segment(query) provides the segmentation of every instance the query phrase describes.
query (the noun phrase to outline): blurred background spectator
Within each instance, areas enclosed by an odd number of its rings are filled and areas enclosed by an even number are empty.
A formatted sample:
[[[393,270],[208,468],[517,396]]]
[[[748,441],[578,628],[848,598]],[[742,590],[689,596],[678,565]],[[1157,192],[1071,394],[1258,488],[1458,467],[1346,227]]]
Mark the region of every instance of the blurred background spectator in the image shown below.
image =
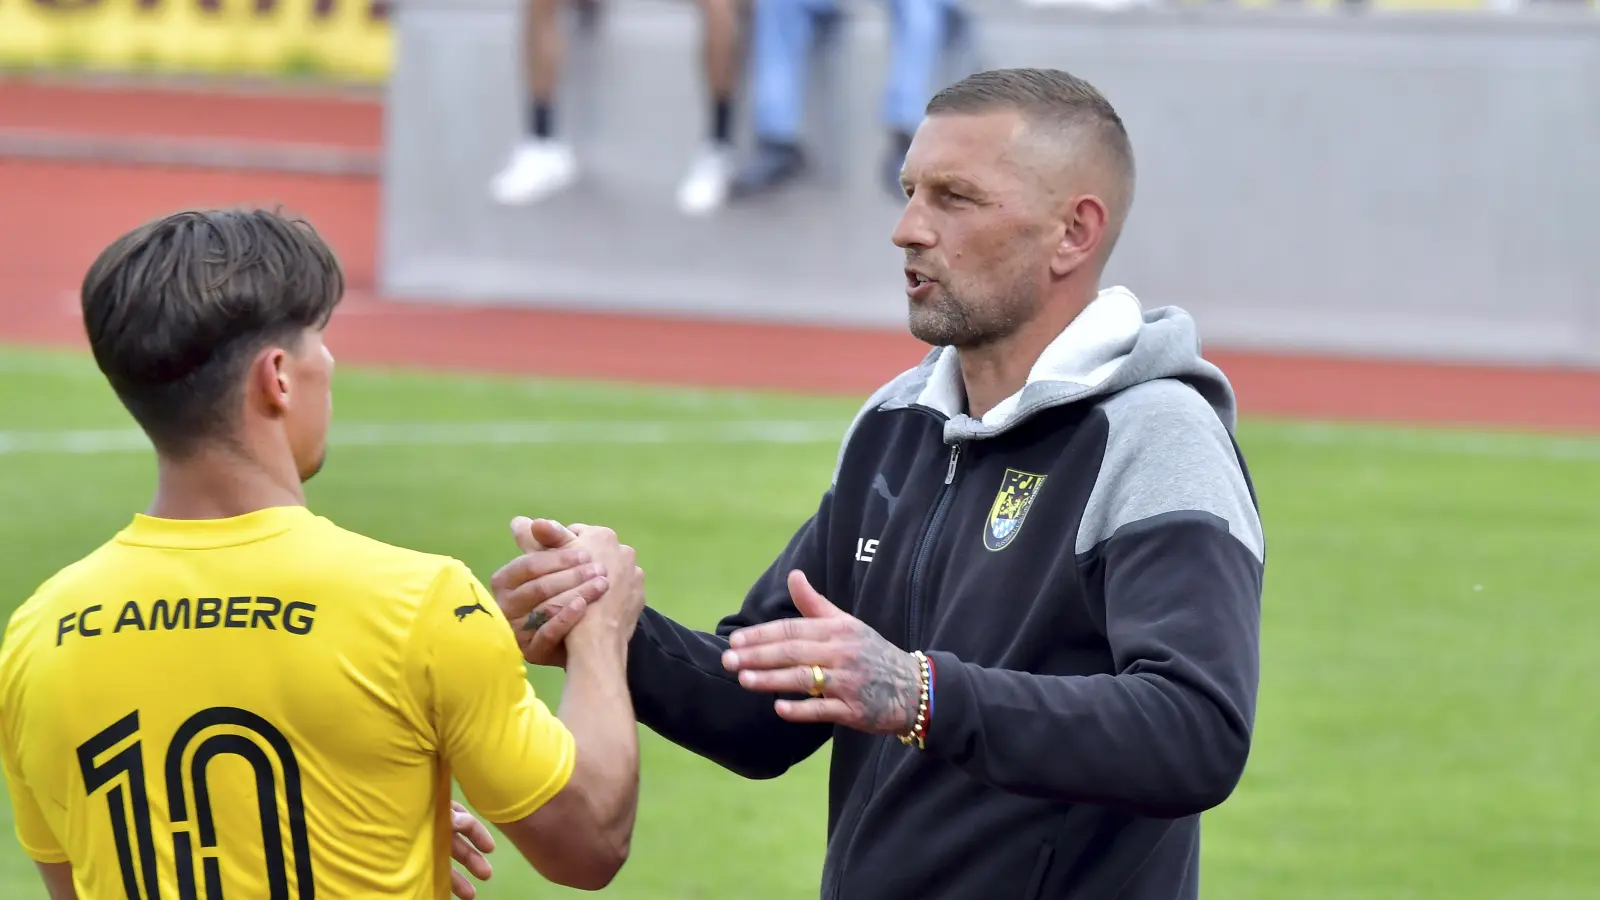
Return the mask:
[[[756,0],[753,25],[751,87],[756,147],[752,159],[738,172],[733,191],[739,197],[780,187],[805,170],[806,159],[801,136],[805,89],[814,45],[830,39],[843,14],[836,0]],[[900,197],[899,174],[901,163],[928,98],[935,92],[944,54],[967,35],[966,16],[955,0],[885,0],[889,12],[891,44],[882,115],[888,138],[882,168],[882,184],[893,196]]]
[[[524,137],[513,150],[506,166],[496,177],[492,186],[496,199],[505,205],[535,202],[564,189],[578,179],[580,164],[572,144],[561,136],[557,120],[557,92],[566,49],[561,23],[562,0],[525,0],[523,7],[522,66],[525,74],[528,103]],[[703,76],[708,103],[705,146],[692,162],[678,190],[678,204],[685,213],[696,214],[713,210],[725,200],[733,173],[732,146],[734,99],[742,56],[741,21],[745,0],[695,0],[701,14]],[[574,0],[581,23],[592,28],[599,15],[598,0]]]

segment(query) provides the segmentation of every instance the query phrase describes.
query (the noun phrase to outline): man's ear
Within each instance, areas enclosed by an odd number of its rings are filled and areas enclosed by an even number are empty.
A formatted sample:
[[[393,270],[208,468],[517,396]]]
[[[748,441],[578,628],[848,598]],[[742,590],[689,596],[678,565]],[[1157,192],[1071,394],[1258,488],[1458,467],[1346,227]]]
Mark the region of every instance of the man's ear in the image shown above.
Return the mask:
[[[1091,193],[1073,198],[1065,212],[1066,216],[1061,239],[1051,260],[1051,272],[1058,277],[1064,277],[1094,257],[1105,237],[1109,219],[1109,211],[1104,201]]]
[[[251,402],[259,404],[261,409],[271,415],[281,415],[287,411],[290,404],[292,384],[288,353],[280,347],[268,347],[260,351],[252,361],[248,382]]]

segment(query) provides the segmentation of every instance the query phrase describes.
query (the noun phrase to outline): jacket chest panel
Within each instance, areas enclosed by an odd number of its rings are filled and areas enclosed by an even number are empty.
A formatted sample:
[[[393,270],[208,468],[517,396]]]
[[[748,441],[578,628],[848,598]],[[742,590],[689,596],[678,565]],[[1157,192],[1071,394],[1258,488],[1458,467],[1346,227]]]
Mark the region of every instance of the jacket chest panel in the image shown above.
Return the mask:
[[[1062,441],[975,442],[964,446],[947,487],[950,448],[922,442],[900,473],[877,473],[860,509],[860,528],[850,548],[854,614],[895,643],[950,651],[973,663],[993,665],[1025,659],[1048,665],[1037,657],[1062,646],[1061,636],[1094,630],[1079,586],[1073,542],[1099,460],[1099,449],[1084,441]]]

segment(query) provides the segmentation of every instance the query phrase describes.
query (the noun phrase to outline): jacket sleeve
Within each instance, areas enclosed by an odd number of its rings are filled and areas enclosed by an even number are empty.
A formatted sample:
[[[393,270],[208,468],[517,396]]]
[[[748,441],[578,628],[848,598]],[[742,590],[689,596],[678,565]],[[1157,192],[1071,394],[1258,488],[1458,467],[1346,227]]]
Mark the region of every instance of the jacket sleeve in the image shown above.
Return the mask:
[[[1118,807],[1140,815],[1174,818],[1196,814],[1224,802],[1241,778],[1250,747],[1258,680],[1260,607],[1265,545],[1247,470],[1220,418],[1191,389],[1175,382],[1153,382],[1125,392],[1104,405],[1108,432],[1105,456],[1081,523],[1071,567],[1103,620],[1113,660],[1110,673],[1082,676],[1046,676],[967,665],[944,652],[929,653],[935,667],[933,706],[926,741],[927,752],[950,760],[978,780],[1019,794]]]
[[[831,489],[823,498],[816,513],[799,529],[779,556],[749,591],[740,610],[722,619],[711,634],[681,625],[658,611],[646,608],[629,647],[628,677],[638,719],[662,737],[747,778],[775,778],[819,749],[832,735],[831,725],[799,725],[782,719],[774,712],[775,695],[748,691],[724,668],[720,658],[728,648],[727,635],[740,628],[768,621],[800,616],[788,594],[787,575],[793,569],[802,569],[813,584],[825,584],[826,537],[831,501]]]

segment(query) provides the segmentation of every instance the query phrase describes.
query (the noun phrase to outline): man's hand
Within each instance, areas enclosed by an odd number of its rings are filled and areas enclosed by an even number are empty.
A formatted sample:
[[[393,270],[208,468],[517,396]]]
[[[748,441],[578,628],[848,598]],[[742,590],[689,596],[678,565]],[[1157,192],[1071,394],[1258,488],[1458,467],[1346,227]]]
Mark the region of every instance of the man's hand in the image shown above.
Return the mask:
[[[582,617],[587,604],[599,599],[608,588],[604,565],[596,561],[589,547],[574,545],[578,536],[558,523],[544,519],[534,520],[519,516],[511,522],[512,534],[523,554],[506,564],[491,578],[491,587],[498,605],[512,624],[525,659],[533,665],[563,667],[567,664],[563,641],[568,632]]]
[[[572,626],[566,640],[570,647],[574,641],[615,641],[618,648],[625,652],[645,603],[644,572],[636,563],[636,553],[632,547],[621,543],[613,530],[600,526],[573,525],[572,531],[578,538],[572,545],[586,547],[606,572],[607,590],[599,601],[589,606],[583,619]]]
[[[492,875],[492,867],[485,855],[493,851],[495,845],[490,831],[460,803],[452,801],[452,858],[480,881],[488,881]],[[457,870],[451,868],[452,894],[461,900],[475,900],[476,886]]]
[[[859,620],[839,610],[810,585],[802,571],[791,571],[788,582],[792,599],[804,618],[778,620],[741,629],[730,634],[730,649],[723,656],[724,667],[737,674],[741,685],[752,691],[805,695],[813,689],[813,665],[821,668],[825,679],[822,697],[797,701],[777,699],[775,710],[785,720],[804,723],[828,722],[875,734],[902,734],[912,729],[920,703],[920,665],[911,653],[901,650]]]
[[[497,572],[491,581],[498,604],[515,629],[526,660],[532,664],[565,667],[567,661],[566,638],[586,616],[592,603],[605,598],[603,621],[585,633],[610,632],[626,643],[644,606],[643,571],[637,565],[634,549],[619,542],[614,531],[605,527],[574,524],[570,529],[551,521],[518,517],[512,521],[513,536],[524,553]]]

